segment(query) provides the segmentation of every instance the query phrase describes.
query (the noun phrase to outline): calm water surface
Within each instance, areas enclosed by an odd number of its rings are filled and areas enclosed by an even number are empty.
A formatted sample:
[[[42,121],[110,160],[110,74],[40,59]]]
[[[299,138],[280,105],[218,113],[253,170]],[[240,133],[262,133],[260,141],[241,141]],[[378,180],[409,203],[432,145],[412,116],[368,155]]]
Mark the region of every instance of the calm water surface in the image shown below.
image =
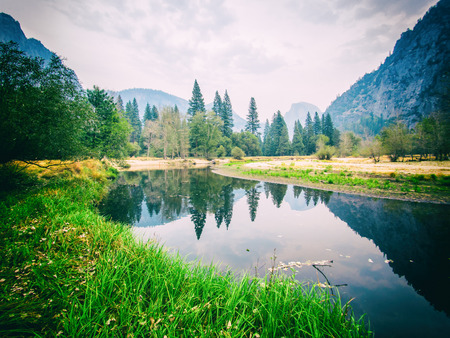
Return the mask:
[[[113,188],[100,207],[102,213],[132,226],[137,237],[144,241],[156,239],[189,259],[201,259],[206,265],[212,261],[237,271],[249,271],[263,276],[273,264],[281,263],[332,260],[331,266],[316,268],[309,266],[297,268],[296,279],[302,280],[340,285],[338,290],[345,301],[354,298],[352,305],[356,315],[366,314],[377,337],[444,337],[450,333],[450,206],[387,200],[309,189],[288,185],[268,183],[224,177],[213,173],[208,169],[124,172],[115,183]]]

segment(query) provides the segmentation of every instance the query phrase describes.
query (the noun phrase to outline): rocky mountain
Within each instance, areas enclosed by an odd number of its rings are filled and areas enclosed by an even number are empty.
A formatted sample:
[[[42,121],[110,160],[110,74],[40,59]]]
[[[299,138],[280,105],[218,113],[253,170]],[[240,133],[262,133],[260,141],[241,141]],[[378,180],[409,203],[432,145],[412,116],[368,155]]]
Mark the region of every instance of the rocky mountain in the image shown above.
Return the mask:
[[[423,117],[440,110],[443,104],[443,99],[448,93],[450,82],[450,0],[441,0],[427,12],[423,19],[419,20],[413,30],[407,30],[396,43],[393,52],[385,60],[377,70],[365,75],[334,101],[326,110],[331,116],[337,127],[346,130],[352,130],[360,133],[364,133],[373,126],[377,127],[385,121],[398,118],[413,127]]]
[[[318,112],[321,117],[322,111],[316,106],[312,104],[305,102],[299,102],[291,105],[290,110],[285,114],[284,118],[287,125],[290,137],[292,138],[293,134],[294,124],[298,119],[301,123],[304,127],[308,111],[313,119],[315,112]]]
[[[139,108],[140,117],[143,118],[144,113],[147,102],[151,106],[155,105],[159,109],[165,106],[177,106],[181,113],[186,114],[190,103],[184,99],[159,90],[138,88],[134,88],[115,92],[116,91],[109,91],[109,94],[113,96],[116,99],[120,95],[124,103],[131,101],[136,98]],[[233,131],[239,132],[245,128],[246,121],[233,111],[233,118],[234,124]],[[212,109],[212,102],[206,106],[206,109]]]
[[[10,15],[4,13],[0,13],[0,42],[7,42],[12,41],[17,43],[20,50],[24,51],[28,56],[35,57],[39,57],[43,59],[48,62],[53,54],[50,50],[49,50],[38,40],[31,38],[28,39],[23,32],[20,25],[18,21],[14,20]]]

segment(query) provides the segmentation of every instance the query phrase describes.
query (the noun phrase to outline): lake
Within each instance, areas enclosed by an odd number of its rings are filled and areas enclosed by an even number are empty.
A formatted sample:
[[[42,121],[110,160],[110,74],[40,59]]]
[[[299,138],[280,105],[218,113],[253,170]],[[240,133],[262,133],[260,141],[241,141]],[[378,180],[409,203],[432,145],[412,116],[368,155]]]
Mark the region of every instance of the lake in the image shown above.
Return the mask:
[[[278,273],[295,274],[297,280],[336,286],[343,300],[351,302],[356,316],[366,313],[376,337],[443,337],[450,332],[450,207],[446,205],[406,202],[310,189],[289,185],[269,183],[220,176],[207,169],[173,169],[122,173],[114,183],[109,194],[99,206],[101,213],[114,220],[130,224],[137,238],[142,241],[157,240],[168,248],[191,260],[200,259],[203,264],[220,263],[223,269],[229,268],[239,273],[243,271],[263,276],[272,268],[291,263],[287,271],[280,269]],[[325,266],[311,265],[321,261],[329,261]]]

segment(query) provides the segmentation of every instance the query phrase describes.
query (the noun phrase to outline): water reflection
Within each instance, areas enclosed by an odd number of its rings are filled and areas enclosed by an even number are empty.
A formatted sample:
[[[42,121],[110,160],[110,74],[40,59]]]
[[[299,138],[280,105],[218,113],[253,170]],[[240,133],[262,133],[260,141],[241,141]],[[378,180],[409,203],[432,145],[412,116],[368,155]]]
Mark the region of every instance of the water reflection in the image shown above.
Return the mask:
[[[437,336],[445,329],[450,329],[450,319],[427,308],[426,300],[436,309],[450,316],[450,291],[448,287],[450,267],[450,232],[449,207],[444,205],[421,204],[363,197],[284,185],[223,177],[204,169],[192,170],[183,169],[123,173],[115,183],[109,195],[100,206],[101,212],[117,220],[134,225],[140,235],[149,238],[157,234],[170,247],[177,248],[181,254],[218,260],[237,269],[259,268],[263,274],[267,270],[275,247],[278,259],[283,261],[334,260],[333,266],[323,269],[326,279],[317,270],[301,268],[299,279],[327,280],[331,284],[347,284],[339,290],[342,295],[358,299],[353,302],[356,312],[367,312],[378,336],[416,336],[420,335]]]

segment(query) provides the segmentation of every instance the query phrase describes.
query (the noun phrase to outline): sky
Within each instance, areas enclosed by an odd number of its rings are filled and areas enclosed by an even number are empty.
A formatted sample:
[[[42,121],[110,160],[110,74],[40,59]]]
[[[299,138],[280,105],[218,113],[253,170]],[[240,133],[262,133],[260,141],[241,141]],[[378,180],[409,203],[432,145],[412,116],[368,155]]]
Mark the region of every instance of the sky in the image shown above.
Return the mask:
[[[208,0],[0,0],[0,12],[5,12],[19,22],[26,36],[40,40],[46,47],[65,59],[65,63],[76,72],[84,88],[88,89],[96,85],[103,89],[116,91],[131,88],[147,88],[161,90],[188,100],[192,95],[193,82],[197,79],[206,103],[212,102],[216,91],[222,96],[227,89],[234,110],[245,119],[251,97],[255,97],[260,120],[270,118],[276,111],[287,112],[293,103],[302,102],[312,103],[324,111],[334,99],[365,74],[377,69],[393,49],[402,32],[412,27],[438,0]]]

